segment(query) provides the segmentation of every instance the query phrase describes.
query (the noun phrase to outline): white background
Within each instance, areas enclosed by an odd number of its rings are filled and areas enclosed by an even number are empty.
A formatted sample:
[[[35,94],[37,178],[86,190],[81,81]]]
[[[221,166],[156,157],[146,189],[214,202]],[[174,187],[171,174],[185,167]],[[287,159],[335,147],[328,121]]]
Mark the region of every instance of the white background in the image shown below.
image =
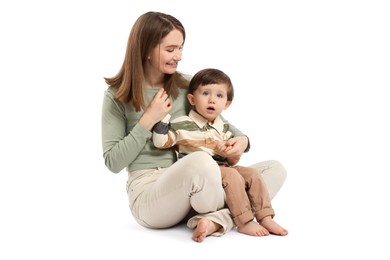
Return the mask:
[[[0,71],[1,75],[0,120],[1,163],[0,168],[0,259],[128,259],[160,257],[171,259],[198,259],[214,257],[252,257],[256,259],[351,259],[358,256],[364,259],[389,259],[389,153],[390,21],[388,1],[332,1],[146,1],[4,1],[0,5]],[[179,70],[191,74],[204,67],[216,67],[231,75],[236,91],[235,101],[224,115],[251,138],[251,151],[243,157],[241,164],[246,165],[269,159],[281,160],[288,172],[288,178],[273,203],[276,213],[275,220],[290,230],[287,237],[273,236],[258,238],[243,235],[233,231],[220,238],[209,237],[201,244],[191,241],[191,231],[184,226],[166,230],[148,230],[135,223],[128,208],[125,189],[126,173],[113,174],[106,169],[103,162],[100,135],[100,119],[103,94],[106,87],[103,77],[110,77],[117,73],[122,63],[130,29],[136,18],[148,10],[167,12],[181,20],[188,33]]]

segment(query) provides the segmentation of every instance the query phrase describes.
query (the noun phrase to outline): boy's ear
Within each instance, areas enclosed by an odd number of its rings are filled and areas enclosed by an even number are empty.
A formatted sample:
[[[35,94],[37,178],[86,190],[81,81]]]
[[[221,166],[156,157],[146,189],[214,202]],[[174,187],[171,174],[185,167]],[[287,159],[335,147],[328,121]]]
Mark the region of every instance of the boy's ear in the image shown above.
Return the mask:
[[[194,105],[194,98],[193,94],[187,94],[187,98],[190,104],[193,105]]]
[[[225,105],[224,111],[225,110],[231,105],[232,101],[227,101]]]

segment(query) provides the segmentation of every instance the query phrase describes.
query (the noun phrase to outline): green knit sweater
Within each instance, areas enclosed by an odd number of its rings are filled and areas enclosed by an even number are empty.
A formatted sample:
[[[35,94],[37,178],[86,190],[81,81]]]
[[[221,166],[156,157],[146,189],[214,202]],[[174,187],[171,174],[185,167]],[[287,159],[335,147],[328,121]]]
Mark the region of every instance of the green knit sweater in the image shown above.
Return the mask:
[[[152,141],[152,132],[142,127],[138,122],[144,111],[136,112],[133,106],[125,105],[115,99],[115,91],[112,87],[105,91],[104,95],[102,111],[102,145],[105,164],[110,171],[114,173],[120,173],[125,167],[129,171],[162,167],[168,167],[174,163],[177,159],[174,148],[166,149],[162,150],[155,147]],[[180,88],[180,94],[173,102],[173,107],[170,113],[172,119],[182,116],[187,115],[191,108],[186,96],[188,91]],[[157,88],[145,88],[144,91],[147,104],[151,101],[158,90]],[[230,124],[230,129],[235,136],[244,135],[237,129]]]

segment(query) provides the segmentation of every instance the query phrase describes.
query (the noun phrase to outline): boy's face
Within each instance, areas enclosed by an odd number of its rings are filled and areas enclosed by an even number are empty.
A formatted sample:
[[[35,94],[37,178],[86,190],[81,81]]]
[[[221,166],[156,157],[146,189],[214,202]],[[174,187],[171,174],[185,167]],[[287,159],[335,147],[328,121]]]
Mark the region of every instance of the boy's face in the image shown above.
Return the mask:
[[[215,118],[221,114],[223,110],[227,109],[232,102],[227,100],[227,90],[228,88],[226,84],[208,84],[210,85],[199,86],[197,90],[192,94],[188,94],[188,99],[190,104],[194,106],[196,111],[210,122],[213,122]]]

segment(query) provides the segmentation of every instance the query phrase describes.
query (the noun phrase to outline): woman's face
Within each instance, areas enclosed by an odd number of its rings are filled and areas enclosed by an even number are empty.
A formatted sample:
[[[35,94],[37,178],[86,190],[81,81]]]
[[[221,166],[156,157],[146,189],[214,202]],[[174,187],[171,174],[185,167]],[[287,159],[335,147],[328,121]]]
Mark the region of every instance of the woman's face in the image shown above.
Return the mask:
[[[183,37],[182,33],[178,30],[174,28],[167,36],[163,38],[160,44],[155,47],[152,51],[150,55],[149,64],[149,70],[165,74],[172,74],[176,72],[178,63],[182,59],[183,41]]]

